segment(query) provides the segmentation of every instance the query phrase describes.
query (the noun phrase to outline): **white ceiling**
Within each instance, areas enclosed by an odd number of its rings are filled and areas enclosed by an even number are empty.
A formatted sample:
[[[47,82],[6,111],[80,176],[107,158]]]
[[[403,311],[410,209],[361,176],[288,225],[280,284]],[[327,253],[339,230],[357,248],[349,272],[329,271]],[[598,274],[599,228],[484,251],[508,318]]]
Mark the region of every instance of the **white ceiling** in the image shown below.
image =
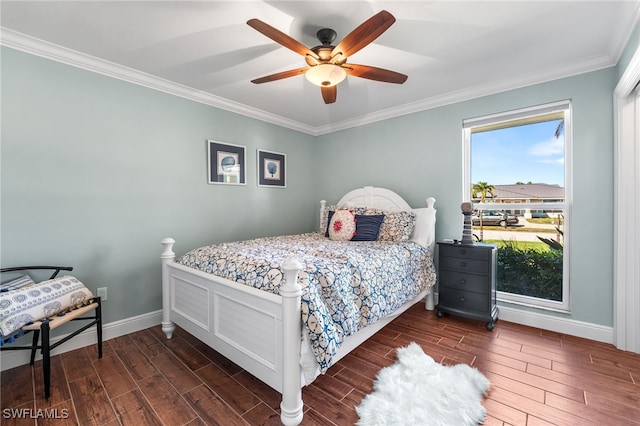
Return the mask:
[[[3,0],[1,4],[2,44],[11,47],[109,75],[315,135],[492,93],[612,66],[616,64],[639,16],[639,1],[350,1],[11,1]],[[382,9],[390,11],[398,21],[375,41],[350,57],[350,62],[389,69],[409,75],[406,83],[399,85],[349,77],[339,85],[337,103],[325,105],[318,87],[312,85],[302,75],[259,85],[252,84],[250,80],[277,72],[304,66],[304,58],[272,41],[245,24],[249,18],[258,18],[310,47],[320,44],[314,35],[319,28],[329,27],[339,33],[334,45],[364,21]]]

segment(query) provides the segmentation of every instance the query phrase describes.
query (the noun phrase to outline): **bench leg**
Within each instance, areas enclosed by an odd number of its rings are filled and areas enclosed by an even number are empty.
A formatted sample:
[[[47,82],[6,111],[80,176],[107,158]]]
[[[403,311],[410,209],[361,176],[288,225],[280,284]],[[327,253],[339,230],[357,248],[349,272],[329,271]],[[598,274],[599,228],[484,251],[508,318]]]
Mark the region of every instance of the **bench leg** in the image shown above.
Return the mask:
[[[40,334],[40,330],[34,330],[33,333],[32,347],[31,352],[30,361],[30,365],[34,365],[38,342]]]
[[[43,370],[45,393],[45,397],[47,400],[50,396],[50,332],[48,320],[45,320],[41,326],[42,334],[42,346],[43,366]]]

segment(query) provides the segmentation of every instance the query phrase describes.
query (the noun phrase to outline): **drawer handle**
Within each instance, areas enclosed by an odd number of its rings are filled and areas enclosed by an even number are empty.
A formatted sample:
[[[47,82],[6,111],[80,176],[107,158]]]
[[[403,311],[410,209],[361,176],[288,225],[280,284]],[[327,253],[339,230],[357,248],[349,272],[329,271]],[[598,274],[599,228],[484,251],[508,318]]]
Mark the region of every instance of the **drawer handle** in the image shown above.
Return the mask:
[[[461,261],[460,264],[461,267],[466,267],[467,265],[467,263],[463,261]]]
[[[462,302],[466,302],[466,298],[464,297],[460,297],[460,301]]]
[[[460,254],[466,254],[466,249],[460,249]]]
[[[466,279],[460,279],[460,281],[459,281],[461,285],[465,285],[466,283]]]

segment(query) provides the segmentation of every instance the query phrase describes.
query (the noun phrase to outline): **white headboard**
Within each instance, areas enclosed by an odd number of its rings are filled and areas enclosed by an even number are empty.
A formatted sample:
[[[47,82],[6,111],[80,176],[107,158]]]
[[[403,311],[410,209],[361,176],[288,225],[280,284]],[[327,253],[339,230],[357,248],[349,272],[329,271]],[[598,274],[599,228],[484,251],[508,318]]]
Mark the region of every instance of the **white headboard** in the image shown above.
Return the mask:
[[[353,190],[343,196],[337,205],[343,207],[368,207],[377,208],[388,211],[396,211],[411,210],[409,204],[400,196],[396,193],[388,189],[369,186]]]
[[[410,205],[399,195],[393,191],[385,188],[367,186],[367,187],[355,189],[344,195],[336,205],[343,207],[368,207],[377,208],[388,211],[413,211],[417,216],[416,225],[411,240],[429,248],[433,251],[435,243],[435,234],[436,212],[434,206],[435,198],[429,196],[426,200],[427,207],[412,209]],[[323,212],[326,207],[326,200],[321,200],[321,214],[320,219],[322,223]]]

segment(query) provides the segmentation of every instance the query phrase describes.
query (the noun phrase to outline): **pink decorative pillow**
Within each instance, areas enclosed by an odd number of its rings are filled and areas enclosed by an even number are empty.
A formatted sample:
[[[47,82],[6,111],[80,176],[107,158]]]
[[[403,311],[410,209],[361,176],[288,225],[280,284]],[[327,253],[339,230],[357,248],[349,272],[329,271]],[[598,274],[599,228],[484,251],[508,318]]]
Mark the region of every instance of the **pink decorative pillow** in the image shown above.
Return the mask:
[[[350,210],[340,209],[335,211],[329,224],[329,237],[331,240],[342,241],[350,241],[354,235],[356,230],[356,226],[355,217]]]

